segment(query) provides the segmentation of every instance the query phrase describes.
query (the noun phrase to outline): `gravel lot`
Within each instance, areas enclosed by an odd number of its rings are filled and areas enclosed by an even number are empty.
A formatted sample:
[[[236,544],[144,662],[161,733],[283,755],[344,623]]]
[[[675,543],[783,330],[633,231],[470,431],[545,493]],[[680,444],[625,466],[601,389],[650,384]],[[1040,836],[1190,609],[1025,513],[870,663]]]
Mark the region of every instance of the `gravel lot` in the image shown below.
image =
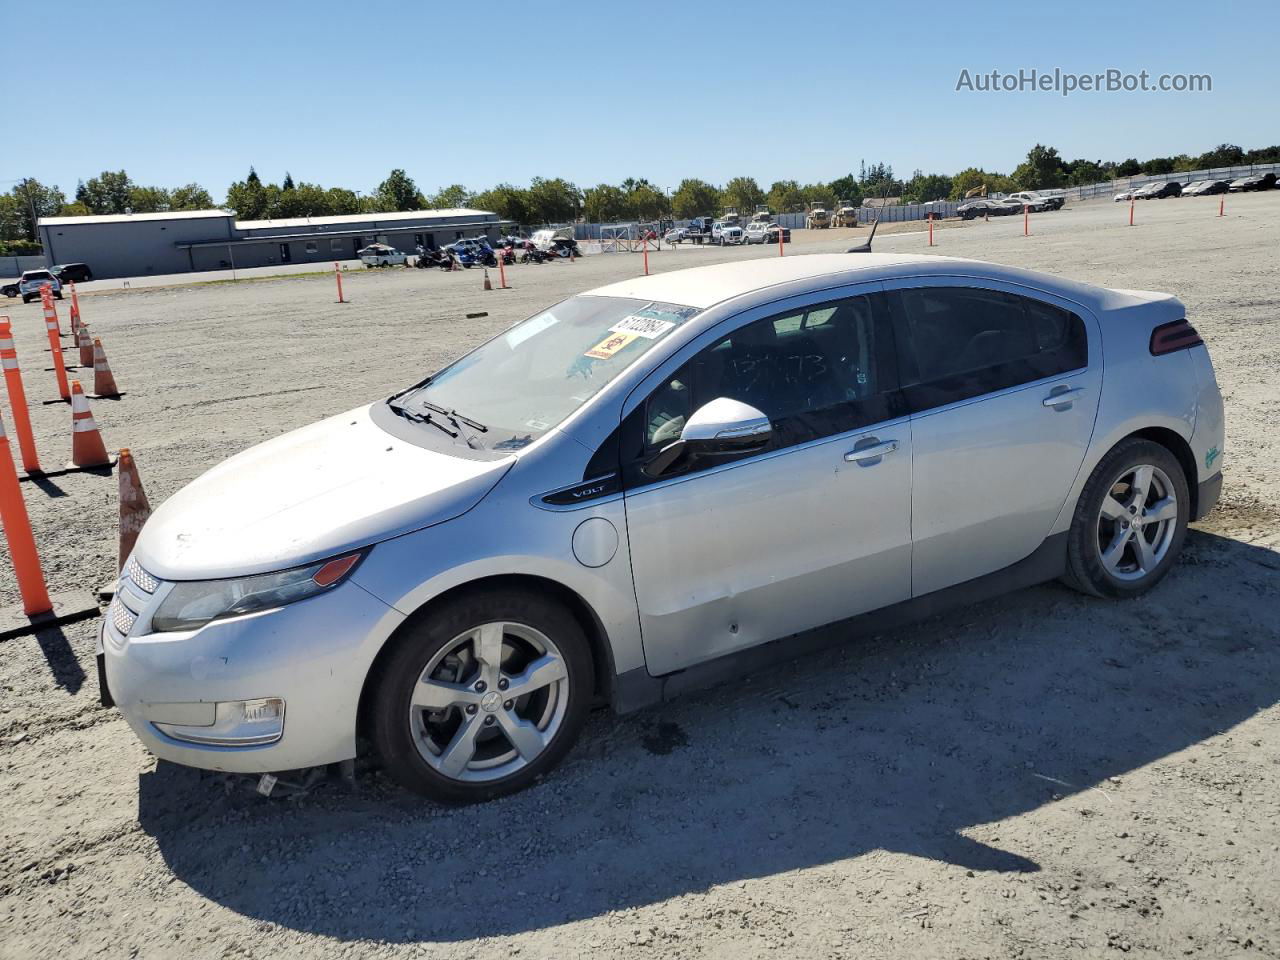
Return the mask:
[[[114,712],[97,706],[91,622],[0,644],[0,958],[59,957],[746,957],[774,952],[815,957],[1280,956],[1280,470],[1277,311],[1280,307],[1280,192],[1227,198],[1228,217],[1216,219],[1217,198],[1143,202],[1130,230],[1125,207],[1104,202],[1033,217],[1030,239],[1016,217],[939,231],[936,251],[1043,269],[1103,285],[1175,291],[1212,349],[1229,412],[1224,503],[1189,536],[1183,562],[1153,594],[1129,603],[1094,601],[1050,584],[623,719],[598,713],[562,771],[535,789],[476,809],[444,809],[417,800],[365,770],[353,791],[326,781],[305,795],[265,801],[242,786],[152,760]],[[332,278],[272,279],[93,294],[82,299],[84,318],[104,343],[124,399],[93,404],[108,447],[131,446],[153,505],[218,460],[263,439],[385,394],[555,299],[639,271],[638,255],[510,269],[511,291],[482,292],[480,272],[382,271],[347,276],[348,305],[336,305]],[[116,480],[79,473],[24,487],[52,590],[90,590],[114,575]],[[53,397],[38,306],[10,302],[29,398]],[[58,466],[70,453],[68,408],[35,404],[33,414],[42,460]],[[771,254],[772,249],[684,249],[650,256],[655,270]],[[796,233],[795,253],[837,250],[849,233]],[[884,252],[925,251],[922,233],[878,237]],[[16,587],[5,572],[0,607],[17,603]]]

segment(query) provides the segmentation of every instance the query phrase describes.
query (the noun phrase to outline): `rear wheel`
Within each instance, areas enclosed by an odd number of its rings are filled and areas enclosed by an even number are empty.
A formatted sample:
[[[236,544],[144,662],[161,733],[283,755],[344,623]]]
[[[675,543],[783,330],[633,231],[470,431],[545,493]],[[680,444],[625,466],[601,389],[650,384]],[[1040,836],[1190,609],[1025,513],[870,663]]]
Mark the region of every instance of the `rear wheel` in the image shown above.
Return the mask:
[[[566,609],[529,590],[480,591],[448,602],[406,634],[380,670],[375,690],[374,741],[386,770],[405,787],[442,802],[465,803],[485,800],[523,789],[558,764],[574,743],[585,721],[592,689],[592,656],[588,642],[574,617]]]
[[[1104,457],[1086,483],[1077,506],[1069,536],[1067,581],[1077,589],[1095,596],[1118,598],[1137,596],[1149,590],[1165,576],[1176,561],[1185,537],[1190,510],[1189,484],[1179,462],[1168,449],[1152,441],[1134,438],[1122,442]]]

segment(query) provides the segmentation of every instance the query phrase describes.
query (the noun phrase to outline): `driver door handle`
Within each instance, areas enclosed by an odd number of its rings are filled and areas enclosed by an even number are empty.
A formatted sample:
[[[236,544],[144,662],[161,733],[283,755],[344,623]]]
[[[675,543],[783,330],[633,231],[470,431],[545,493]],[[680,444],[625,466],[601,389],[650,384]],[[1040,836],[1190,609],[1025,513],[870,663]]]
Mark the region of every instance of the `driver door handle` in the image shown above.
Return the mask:
[[[1085,392],[1083,388],[1071,388],[1045,397],[1042,402],[1043,406],[1051,408],[1069,404],[1080,398]]]
[[[888,440],[848,452],[844,456],[845,462],[857,462],[877,459],[898,449],[898,440]]]

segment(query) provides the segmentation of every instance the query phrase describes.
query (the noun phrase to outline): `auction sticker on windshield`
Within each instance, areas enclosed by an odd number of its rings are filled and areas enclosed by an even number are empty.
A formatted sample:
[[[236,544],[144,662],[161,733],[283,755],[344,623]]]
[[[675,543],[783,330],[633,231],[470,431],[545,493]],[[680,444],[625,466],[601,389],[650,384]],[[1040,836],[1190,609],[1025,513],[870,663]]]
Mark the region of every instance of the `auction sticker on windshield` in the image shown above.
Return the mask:
[[[633,334],[648,339],[657,339],[666,333],[676,325],[674,322],[656,316],[640,313],[627,316],[609,328],[611,332]]]
[[[609,359],[626,346],[637,339],[637,333],[615,333],[585,352],[584,356],[599,359]]]

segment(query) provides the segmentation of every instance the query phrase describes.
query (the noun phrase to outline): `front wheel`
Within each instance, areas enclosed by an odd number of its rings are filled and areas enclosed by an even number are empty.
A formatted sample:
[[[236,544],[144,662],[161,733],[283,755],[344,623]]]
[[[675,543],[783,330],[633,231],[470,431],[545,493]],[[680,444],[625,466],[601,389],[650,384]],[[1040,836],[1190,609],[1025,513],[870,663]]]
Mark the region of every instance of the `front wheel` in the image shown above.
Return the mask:
[[[375,686],[374,741],[385,769],[404,786],[443,803],[480,802],[523,789],[557,765],[575,742],[586,719],[593,683],[593,662],[589,644],[576,619],[564,607],[531,590],[477,591],[447,602],[405,633],[379,671]]]
[[[1138,596],[1154,587],[1175,563],[1184,541],[1191,508],[1188,480],[1177,458],[1165,447],[1148,439],[1134,438],[1121,442],[1101,460],[1083,487],[1069,534],[1067,583],[1081,591],[1099,597],[1122,598]]]

